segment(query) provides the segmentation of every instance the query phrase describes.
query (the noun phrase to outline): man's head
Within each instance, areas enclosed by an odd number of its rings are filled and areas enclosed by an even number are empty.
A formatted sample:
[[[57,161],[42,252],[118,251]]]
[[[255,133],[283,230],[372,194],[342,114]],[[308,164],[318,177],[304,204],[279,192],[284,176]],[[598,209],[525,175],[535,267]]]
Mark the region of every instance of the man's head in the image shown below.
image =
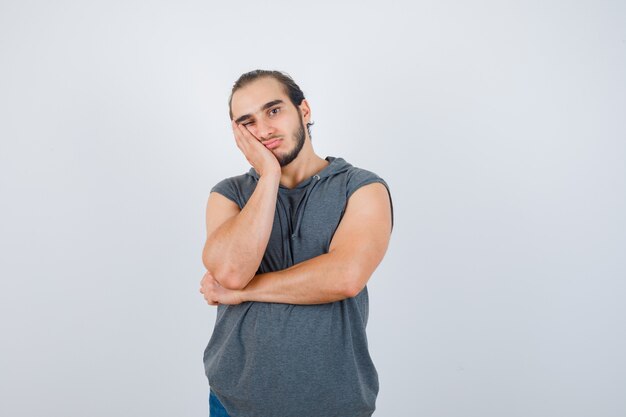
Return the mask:
[[[270,149],[276,156],[281,166],[285,166],[294,160],[303,148],[307,136],[304,129],[305,122],[310,139],[310,110],[301,90],[289,76],[277,71],[256,70],[242,75],[234,84],[229,101],[229,113],[231,119],[246,126],[251,133],[264,143],[269,143],[273,138],[281,139],[277,146]]]

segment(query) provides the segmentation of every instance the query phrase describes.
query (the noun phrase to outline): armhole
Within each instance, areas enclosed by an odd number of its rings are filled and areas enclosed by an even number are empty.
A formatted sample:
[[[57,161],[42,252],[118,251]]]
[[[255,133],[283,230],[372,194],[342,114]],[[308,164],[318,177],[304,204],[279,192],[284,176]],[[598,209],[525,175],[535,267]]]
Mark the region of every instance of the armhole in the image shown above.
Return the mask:
[[[222,195],[232,201],[241,209],[241,205],[239,204],[238,197],[236,193],[227,181],[227,179],[221,181],[217,184],[211,188],[210,192],[216,192]]]
[[[354,192],[363,186],[373,183],[377,182],[383,184],[387,190],[388,195],[389,197],[391,213],[391,231],[393,231],[394,221],[394,215],[393,202],[391,194],[390,189],[386,181],[381,178],[376,176],[377,177],[369,177],[363,180],[358,182],[355,186],[349,187],[346,200],[347,201]]]

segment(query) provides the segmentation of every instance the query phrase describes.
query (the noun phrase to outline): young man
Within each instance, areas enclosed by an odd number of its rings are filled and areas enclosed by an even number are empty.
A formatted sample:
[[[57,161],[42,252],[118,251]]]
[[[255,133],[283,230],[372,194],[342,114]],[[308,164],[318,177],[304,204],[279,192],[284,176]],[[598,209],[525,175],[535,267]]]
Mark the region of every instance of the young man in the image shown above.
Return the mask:
[[[321,158],[314,152],[309,131],[311,110],[301,90],[290,77],[281,72],[257,70],[242,75],[234,85],[229,104],[235,143],[252,166],[247,173],[222,180],[211,189],[206,210],[207,239],[202,258],[207,271],[201,281],[200,291],[209,304],[217,306],[217,316],[213,333],[204,352],[204,364],[210,387],[209,398],[211,416],[250,417],[367,417],[373,413],[379,387],[377,371],[369,355],[365,330],[368,317],[368,294],[366,284],[386,252],[393,226],[393,206],[387,183],[373,172],[355,167],[338,157]]]

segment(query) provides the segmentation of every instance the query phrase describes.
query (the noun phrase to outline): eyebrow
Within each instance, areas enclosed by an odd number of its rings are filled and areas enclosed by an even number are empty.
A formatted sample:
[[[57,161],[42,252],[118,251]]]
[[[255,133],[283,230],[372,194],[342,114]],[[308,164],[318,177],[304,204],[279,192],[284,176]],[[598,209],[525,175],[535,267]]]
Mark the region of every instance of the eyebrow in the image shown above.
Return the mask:
[[[285,103],[284,102],[284,101],[280,99],[276,99],[266,103],[260,109],[260,111],[265,110],[277,104]],[[251,115],[253,114],[245,114],[236,119],[235,122],[238,124],[247,119],[253,116]]]

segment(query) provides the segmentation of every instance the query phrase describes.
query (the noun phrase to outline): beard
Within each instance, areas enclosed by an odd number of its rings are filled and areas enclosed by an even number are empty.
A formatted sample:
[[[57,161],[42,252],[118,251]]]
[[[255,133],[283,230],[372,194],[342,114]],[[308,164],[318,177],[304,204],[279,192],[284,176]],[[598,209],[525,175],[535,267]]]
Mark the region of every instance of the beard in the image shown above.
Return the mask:
[[[306,136],[305,135],[304,124],[300,118],[300,125],[298,129],[293,133],[293,137],[295,141],[295,147],[290,152],[285,155],[277,155],[276,157],[278,161],[280,166],[283,167],[291,163],[299,154],[304,145]]]

